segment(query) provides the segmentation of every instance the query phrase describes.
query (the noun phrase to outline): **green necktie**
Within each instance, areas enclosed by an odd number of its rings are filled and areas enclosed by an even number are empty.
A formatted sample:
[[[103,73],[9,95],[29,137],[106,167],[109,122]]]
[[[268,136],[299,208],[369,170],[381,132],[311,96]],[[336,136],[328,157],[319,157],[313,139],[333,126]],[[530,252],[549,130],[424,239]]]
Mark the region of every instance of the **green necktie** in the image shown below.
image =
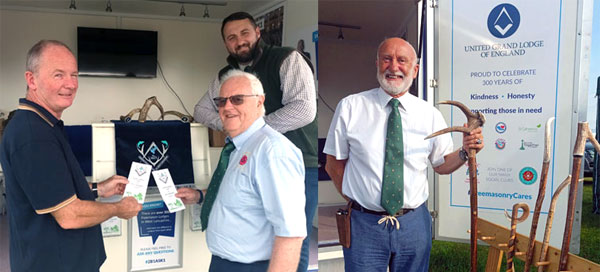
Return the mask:
[[[208,221],[210,213],[218,192],[222,180],[227,168],[229,162],[229,158],[231,153],[235,148],[233,142],[229,141],[224,147],[221,153],[219,161],[216,169],[212,177],[209,185],[207,191],[201,211],[201,216],[202,232],[206,229],[208,225]]]
[[[403,145],[402,122],[398,106],[400,102],[396,99],[392,99],[389,103],[392,107],[392,111],[388,119],[388,124],[386,137],[385,154],[385,160],[383,178],[381,202],[382,207],[391,215],[396,214],[403,206],[403,160]]]

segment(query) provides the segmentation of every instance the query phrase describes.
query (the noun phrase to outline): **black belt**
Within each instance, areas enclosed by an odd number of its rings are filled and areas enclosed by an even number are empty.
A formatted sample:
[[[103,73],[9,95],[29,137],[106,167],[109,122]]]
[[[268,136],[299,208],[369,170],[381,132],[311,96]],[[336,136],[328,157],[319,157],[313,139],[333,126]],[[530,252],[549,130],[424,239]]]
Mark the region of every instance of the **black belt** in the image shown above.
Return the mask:
[[[362,212],[371,214],[385,216],[390,215],[385,211],[375,211],[367,209],[361,206],[358,202],[354,201],[352,201],[352,205],[351,208]],[[398,211],[394,216],[401,216],[407,213],[414,211],[414,209],[402,209]]]

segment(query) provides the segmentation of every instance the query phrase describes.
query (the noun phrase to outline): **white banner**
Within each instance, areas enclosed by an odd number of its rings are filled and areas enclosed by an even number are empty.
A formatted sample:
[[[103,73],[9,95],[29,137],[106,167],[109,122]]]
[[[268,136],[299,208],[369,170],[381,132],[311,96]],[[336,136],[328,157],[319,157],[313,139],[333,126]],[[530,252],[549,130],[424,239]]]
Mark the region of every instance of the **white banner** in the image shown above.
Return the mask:
[[[483,112],[487,120],[483,131],[487,148],[478,155],[478,193],[479,209],[497,210],[512,209],[513,204],[525,201],[533,210],[538,192],[544,146],[544,126],[548,118],[556,116],[557,99],[560,22],[561,5],[559,0],[531,1],[457,1],[453,1],[452,50],[451,72],[452,76],[451,99],[462,102],[472,110]],[[451,175],[450,193],[450,206],[469,208],[469,197],[468,170],[464,168]],[[550,198],[555,187],[563,180],[553,180],[554,163],[552,159],[547,186],[546,199]],[[461,126],[465,121],[464,114],[455,108],[452,112],[451,126]],[[462,135],[453,133],[454,143],[461,143]],[[545,201],[543,211],[547,211],[549,201]]]
[[[156,269],[174,268],[182,266],[182,236],[183,212],[170,213],[167,207],[163,201],[159,201],[145,202],[142,209],[137,216],[130,219],[129,230],[129,271],[142,271]]]

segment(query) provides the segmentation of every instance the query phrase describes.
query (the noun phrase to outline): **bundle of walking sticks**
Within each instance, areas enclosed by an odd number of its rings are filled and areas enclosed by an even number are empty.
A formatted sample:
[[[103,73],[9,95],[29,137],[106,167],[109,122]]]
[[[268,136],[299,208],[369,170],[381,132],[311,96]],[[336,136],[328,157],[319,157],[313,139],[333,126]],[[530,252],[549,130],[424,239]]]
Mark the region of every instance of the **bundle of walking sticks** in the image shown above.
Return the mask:
[[[595,139],[587,123],[583,122],[578,123],[577,134],[573,154],[573,160],[571,174],[559,185],[552,198],[548,213],[543,241],[541,242],[535,240],[541,210],[545,195],[548,171],[550,164],[551,129],[554,118],[552,117],[546,123],[545,130],[544,153],[538,194],[533,214],[530,233],[528,237],[517,233],[516,228],[518,223],[525,221],[529,214],[529,206],[525,203],[516,203],[513,207],[511,216],[505,211],[506,216],[511,222],[511,230],[478,218],[477,203],[477,173],[476,150],[469,150],[468,164],[469,170],[471,221],[471,272],[477,272],[477,240],[479,239],[491,245],[486,266],[486,271],[499,271],[503,252],[507,251],[507,271],[514,272],[513,258],[517,257],[525,260],[525,266],[524,271],[528,272],[535,265],[539,271],[575,272],[582,271],[600,271],[600,265],[571,254],[569,252],[575,209],[575,203],[577,194],[582,161],[584,154],[586,140],[590,140],[597,152],[600,152],[600,145]],[[559,194],[569,185],[568,205],[562,246],[560,250],[549,246],[550,235],[555,209]],[[485,117],[479,112],[474,113],[464,105],[455,101],[443,101],[438,104],[448,104],[456,106],[467,116],[467,127],[451,127],[429,135],[426,139],[450,132],[455,131],[467,133],[485,124]],[[528,241],[527,244],[518,241]],[[519,210],[521,210],[521,215],[519,218]]]
[[[511,216],[505,215],[511,219],[511,233],[509,238],[507,256],[507,271],[514,271],[514,266],[512,262],[512,258],[517,255],[525,255],[525,264],[524,271],[528,272],[533,265],[538,267],[538,271],[551,271],[551,265],[556,265],[556,256],[560,255],[558,259],[557,270],[552,270],[561,272],[572,271],[600,271],[600,266],[591,262],[586,265],[595,265],[594,269],[591,268],[583,270],[583,267],[575,267],[570,261],[573,255],[569,256],[569,249],[571,238],[575,209],[575,203],[578,189],[578,185],[581,180],[579,178],[586,140],[590,140],[598,152],[600,152],[600,145],[595,139],[586,122],[579,122],[573,154],[573,161],[571,173],[559,186],[553,195],[549,209],[543,241],[536,251],[536,240],[535,240],[541,208],[544,200],[546,188],[548,170],[550,165],[551,127],[554,118],[550,118],[546,123],[545,132],[545,143],[541,177],[538,194],[534,210],[529,237],[524,237],[528,241],[527,246],[525,251],[517,251],[515,246],[516,234],[516,224],[525,220],[529,212],[529,207],[524,203],[518,203],[513,206],[513,212]],[[560,250],[560,254],[555,254],[550,261],[548,256],[549,248],[549,241],[553,218],[558,197],[563,189],[569,185],[568,205],[562,245]],[[518,218],[518,209],[522,209],[523,213],[522,217]],[[537,262],[534,262],[534,255],[537,255]]]

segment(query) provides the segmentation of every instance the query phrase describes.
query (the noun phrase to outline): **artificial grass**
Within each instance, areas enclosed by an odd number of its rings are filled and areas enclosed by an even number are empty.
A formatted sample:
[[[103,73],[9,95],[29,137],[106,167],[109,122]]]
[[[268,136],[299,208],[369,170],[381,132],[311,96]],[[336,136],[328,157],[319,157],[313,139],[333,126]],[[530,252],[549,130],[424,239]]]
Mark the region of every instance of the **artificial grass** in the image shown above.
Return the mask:
[[[596,263],[600,263],[600,215],[592,213],[592,184],[584,184],[583,189],[583,201],[581,234],[580,247],[580,256]],[[438,271],[449,272],[462,272],[469,271],[470,267],[470,244],[441,241],[433,241],[433,245],[431,253],[429,271],[438,272]],[[485,265],[487,260],[488,246],[478,245],[478,271],[485,271]],[[515,257],[515,271],[523,271],[524,262]],[[500,271],[506,271],[506,255],[505,253]],[[537,271],[534,266],[531,271]]]

